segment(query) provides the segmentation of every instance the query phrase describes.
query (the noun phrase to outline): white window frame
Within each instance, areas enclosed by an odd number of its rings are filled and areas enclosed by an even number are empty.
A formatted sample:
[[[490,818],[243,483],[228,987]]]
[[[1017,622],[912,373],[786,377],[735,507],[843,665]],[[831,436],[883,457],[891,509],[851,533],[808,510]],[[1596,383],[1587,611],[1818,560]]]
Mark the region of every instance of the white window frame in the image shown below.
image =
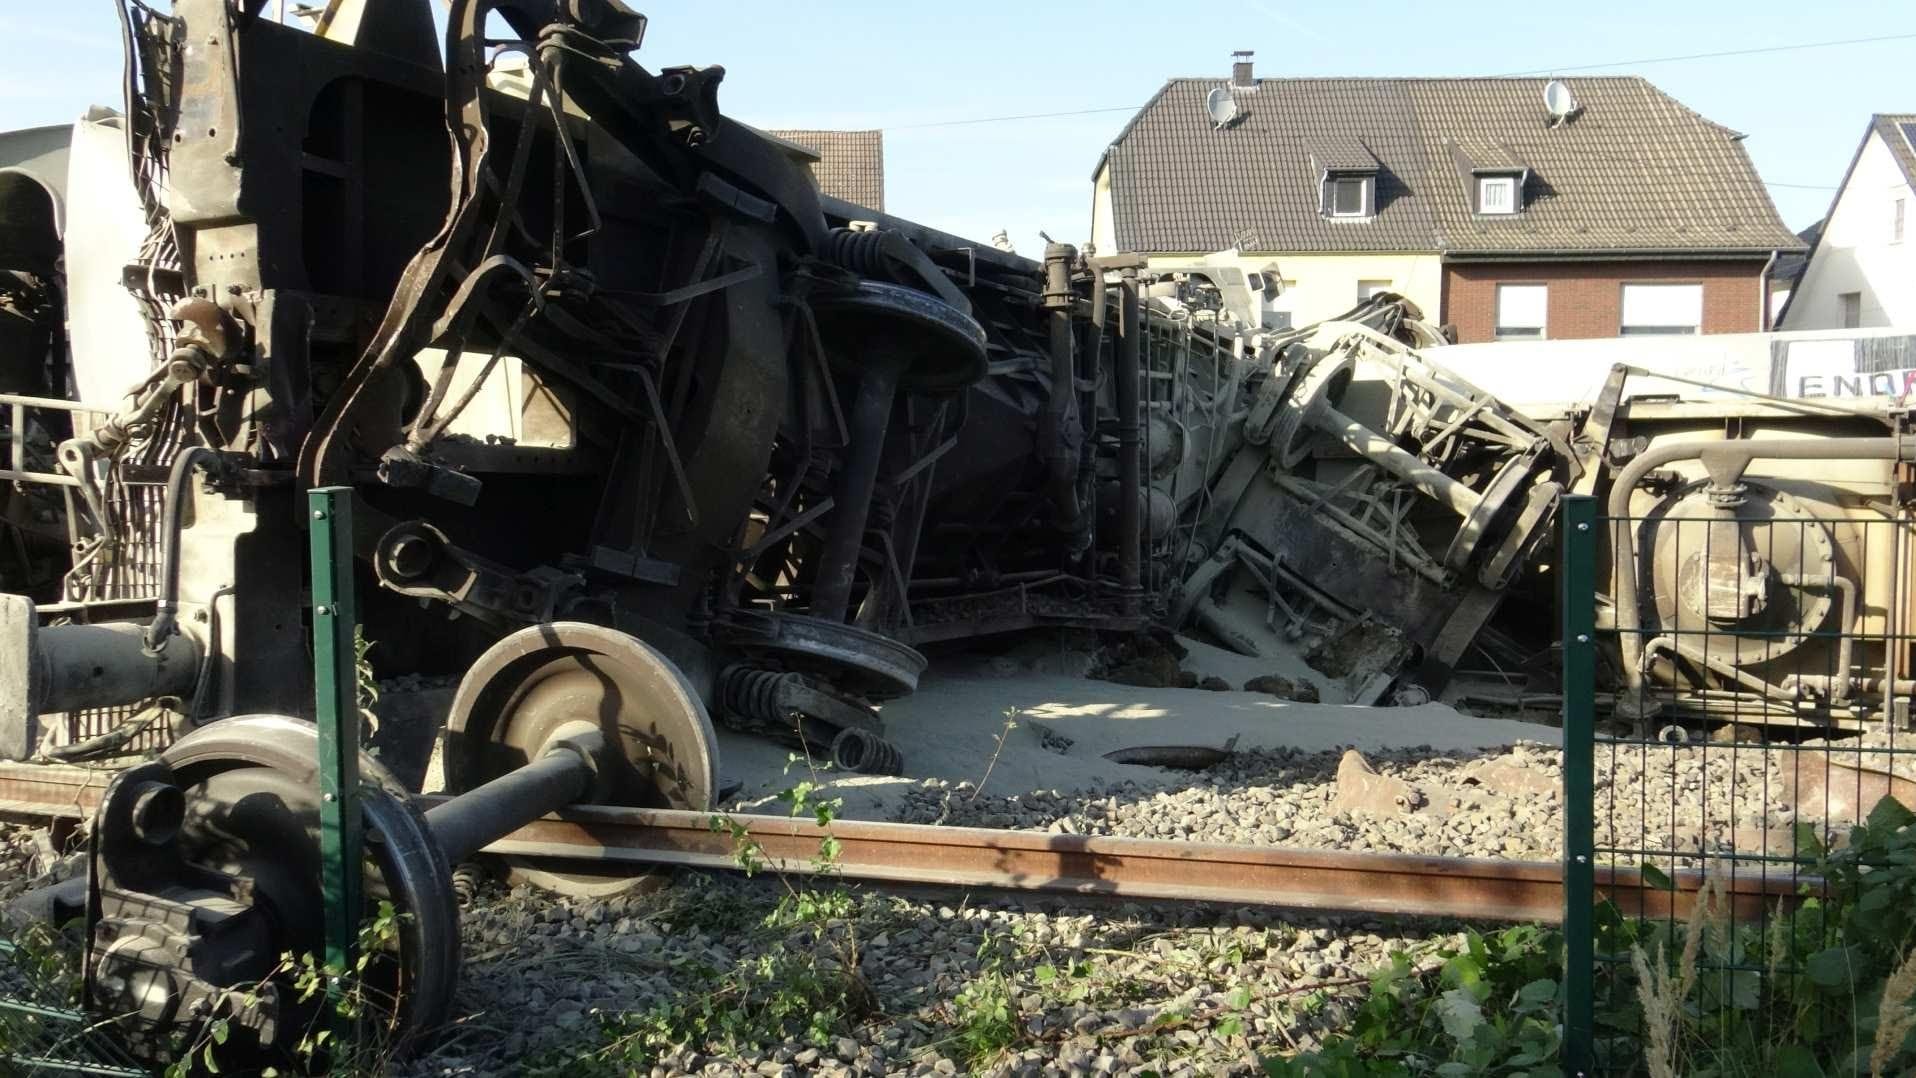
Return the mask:
[[[1540,282],[1500,282],[1496,285],[1493,334],[1495,340],[1536,340],[1547,339],[1548,311],[1548,284]],[[1518,305],[1507,302],[1507,298],[1514,299],[1515,290],[1535,290],[1541,303],[1535,317],[1506,320],[1507,307]]]
[[[1906,199],[1902,197],[1896,197],[1892,201],[1891,244],[1901,244],[1904,240],[1906,221]]]
[[[1357,303],[1365,302],[1378,293],[1394,291],[1393,281],[1386,279],[1360,279],[1357,283]]]
[[[1478,213],[1486,215],[1511,215],[1517,213],[1519,199],[1517,177],[1508,175],[1477,176]],[[1503,191],[1506,199],[1494,208],[1489,194],[1493,190]]]
[[[1838,292],[1839,317],[1842,323],[1841,329],[1861,328],[1861,301],[1862,295],[1860,291]]]
[[[1324,182],[1325,214],[1330,217],[1341,219],[1362,219],[1372,215],[1374,203],[1374,177],[1366,175],[1347,175],[1329,175]],[[1339,211],[1337,204],[1337,194],[1340,184],[1355,183],[1358,189],[1358,208],[1351,212]]]
[[[1657,336],[1698,335],[1702,333],[1704,301],[1702,282],[1653,282],[1625,282],[1620,287],[1619,336]],[[1631,323],[1632,290],[1638,290],[1639,302],[1634,306],[1651,308],[1652,317]],[[1693,313],[1686,311],[1679,314],[1677,308],[1693,308]]]

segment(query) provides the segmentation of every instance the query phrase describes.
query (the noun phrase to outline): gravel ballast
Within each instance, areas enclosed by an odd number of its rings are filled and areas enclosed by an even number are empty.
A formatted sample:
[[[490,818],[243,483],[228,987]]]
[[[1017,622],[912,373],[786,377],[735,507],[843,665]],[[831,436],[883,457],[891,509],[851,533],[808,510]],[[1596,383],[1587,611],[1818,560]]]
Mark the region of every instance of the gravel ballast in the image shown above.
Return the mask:
[[[809,950],[830,963],[855,939],[858,970],[876,1010],[817,1042],[794,1035],[741,1052],[721,1044],[665,1046],[633,1073],[656,1075],[1103,1074],[1149,1071],[1170,1075],[1254,1072],[1258,1054],[1306,1049],[1345,1024],[1371,970],[1402,950],[1427,968],[1462,935],[1443,925],[1331,916],[1290,917],[1269,910],[889,895],[860,890],[826,928],[766,929],[764,921],[787,892],[779,882],[686,874],[655,895],[605,901],[553,901],[523,888],[490,890],[464,917],[467,963],[459,996],[464,1019],[435,1053],[410,1065],[411,1075],[506,1075],[544,1066],[554,1073],[578,1072],[613,1036],[600,1029],[604,1015],[682,1005],[714,980],[777,951],[786,957]],[[1013,1032],[1001,1049],[979,1053],[963,1036],[981,994],[1006,1002]]]

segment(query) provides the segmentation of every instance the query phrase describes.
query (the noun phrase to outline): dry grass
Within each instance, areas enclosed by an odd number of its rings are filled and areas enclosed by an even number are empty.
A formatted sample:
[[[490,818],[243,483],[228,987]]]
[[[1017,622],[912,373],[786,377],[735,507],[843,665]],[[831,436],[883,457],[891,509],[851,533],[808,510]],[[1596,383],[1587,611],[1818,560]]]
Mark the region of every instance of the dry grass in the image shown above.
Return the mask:
[[[1916,949],[1912,949],[1886,983],[1880,1005],[1878,1026],[1870,1059],[1871,1078],[1881,1078],[1890,1061],[1898,1052],[1911,1030],[1916,1028],[1916,1010],[1910,1007],[1911,996],[1916,995]]]
[[[1723,887],[1720,881],[1711,877],[1697,895],[1684,930],[1684,945],[1675,972],[1670,971],[1663,947],[1659,944],[1654,965],[1639,944],[1632,947],[1632,964],[1638,978],[1639,1001],[1643,1011],[1646,1044],[1645,1058],[1652,1078],[1676,1078],[1685,1003],[1695,985],[1698,959],[1705,933],[1720,934],[1723,930]]]

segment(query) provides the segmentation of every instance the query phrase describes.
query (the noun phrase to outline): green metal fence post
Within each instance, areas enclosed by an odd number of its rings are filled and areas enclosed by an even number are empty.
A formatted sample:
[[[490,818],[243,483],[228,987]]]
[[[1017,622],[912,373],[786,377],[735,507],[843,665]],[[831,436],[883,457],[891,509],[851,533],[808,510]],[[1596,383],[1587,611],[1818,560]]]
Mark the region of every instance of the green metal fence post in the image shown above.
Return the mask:
[[[1565,940],[1563,1072],[1573,1078],[1583,1078],[1594,1071],[1594,735],[1595,620],[1597,500],[1589,496],[1564,497],[1559,516],[1562,528],[1561,575],[1562,643],[1564,859],[1563,870],[1565,907],[1562,925]]]
[[[309,490],[311,571],[316,703],[315,715],[319,736],[320,830],[327,966],[343,971],[349,970],[360,918],[361,822],[358,803],[359,773],[356,631],[357,622],[352,572],[352,488],[330,487]]]

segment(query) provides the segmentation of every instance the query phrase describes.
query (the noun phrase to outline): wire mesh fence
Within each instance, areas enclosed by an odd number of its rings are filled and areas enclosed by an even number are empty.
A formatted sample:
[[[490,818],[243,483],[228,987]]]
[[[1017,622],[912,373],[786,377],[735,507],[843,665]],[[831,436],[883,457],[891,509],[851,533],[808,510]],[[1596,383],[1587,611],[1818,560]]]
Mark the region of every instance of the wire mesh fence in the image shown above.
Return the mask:
[[[150,1073],[122,1047],[114,1033],[78,1006],[79,986],[70,946],[47,930],[32,928],[0,939],[0,1075],[88,1075],[109,1078],[142,1078]]]
[[[1912,597],[1905,586],[1916,530],[1901,514],[1796,501],[1784,492],[1699,486],[1700,497],[1664,499],[1668,511],[1631,518],[1601,518],[1590,499],[1570,499],[1563,520],[1568,955],[1567,1074],[1905,1074],[1916,1060],[1903,1046],[1916,1020],[1916,963],[1903,967],[1916,939],[1916,734],[1910,731]]]

